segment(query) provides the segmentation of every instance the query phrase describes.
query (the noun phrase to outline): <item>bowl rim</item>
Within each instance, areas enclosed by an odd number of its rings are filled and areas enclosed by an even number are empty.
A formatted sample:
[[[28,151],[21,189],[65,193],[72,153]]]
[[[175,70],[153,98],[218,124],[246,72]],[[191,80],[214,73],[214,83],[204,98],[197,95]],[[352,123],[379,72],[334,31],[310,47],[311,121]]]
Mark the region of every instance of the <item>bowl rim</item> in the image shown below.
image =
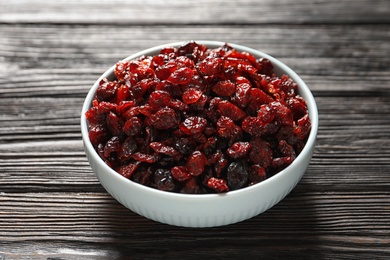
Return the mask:
[[[299,75],[284,63],[270,55],[252,48],[234,43],[217,41],[201,40],[195,40],[196,43],[205,45],[209,48],[217,48],[226,44],[241,52],[249,52],[257,58],[261,57],[269,59],[273,65],[281,70],[292,79],[298,86],[298,92],[301,96],[304,92],[304,98],[308,107],[309,115],[311,122],[311,129],[306,143],[302,151],[291,164],[281,171],[259,183],[246,187],[235,190],[222,193],[202,194],[188,194],[163,191],[137,183],[119,174],[102,160],[94,148],[88,137],[88,125],[85,114],[87,110],[91,107],[92,101],[100,81],[105,78],[109,78],[113,76],[113,72],[116,65],[115,64],[103,73],[95,82],[88,92],[83,104],[81,114],[81,131],[85,149],[89,151],[89,155],[94,157],[101,167],[118,181],[123,181],[128,183],[129,187],[141,190],[148,192],[157,196],[162,196],[169,198],[183,200],[202,200],[217,199],[223,197],[232,197],[259,189],[263,186],[282,181],[284,175],[286,175],[291,168],[300,163],[308,156],[311,156],[311,150],[315,145],[318,129],[318,111],[315,99],[309,88]],[[160,45],[137,52],[121,60],[132,60],[144,55],[153,55],[158,53],[162,48],[169,47],[178,47],[190,41],[179,41]]]

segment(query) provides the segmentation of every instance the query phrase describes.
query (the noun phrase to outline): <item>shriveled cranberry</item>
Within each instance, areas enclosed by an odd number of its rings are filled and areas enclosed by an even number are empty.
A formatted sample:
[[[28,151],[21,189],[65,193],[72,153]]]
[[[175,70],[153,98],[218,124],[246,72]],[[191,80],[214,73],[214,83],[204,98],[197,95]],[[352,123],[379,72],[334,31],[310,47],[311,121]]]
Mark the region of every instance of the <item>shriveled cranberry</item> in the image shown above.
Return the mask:
[[[105,124],[106,116],[106,114],[101,112],[97,106],[93,106],[95,107],[91,107],[85,114],[86,118],[90,124]]]
[[[171,100],[171,97],[169,93],[165,91],[161,90],[156,90],[150,94],[148,101],[149,101],[148,103],[151,107],[152,109],[157,111],[157,110],[161,108],[169,105]]]
[[[251,100],[250,89],[251,91],[251,85],[248,83],[241,83],[236,86],[236,90],[235,95],[233,100],[240,108],[244,108],[247,107]]]
[[[110,157],[111,153],[114,153],[119,152],[120,148],[120,141],[118,137],[117,136],[113,136],[110,140],[109,139],[104,147],[104,155],[106,158]]]
[[[185,67],[175,70],[167,79],[167,81],[173,84],[185,84],[191,81],[192,77],[194,73],[192,69]]]
[[[248,176],[247,167],[245,162],[241,160],[237,161],[235,161],[230,164],[227,169],[227,183],[231,190],[234,190],[239,189],[243,187],[247,184],[248,178]]]
[[[229,157],[236,159],[245,157],[248,153],[250,149],[250,143],[248,142],[237,142],[232,145],[232,146],[228,148],[226,152]]]
[[[138,162],[134,162],[136,163],[131,163],[127,165],[121,166],[115,169],[121,175],[127,178],[131,178],[133,174],[136,170],[138,167],[140,163]]]
[[[229,191],[229,186],[227,184],[226,180],[213,177],[208,180],[207,186],[212,189],[219,193],[225,192]]]
[[[180,130],[184,133],[188,135],[193,135],[201,133],[205,129],[207,122],[208,121],[204,118],[198,116],[194,116],[186,119],[179,125]]]
[[[222,116],[218,119],[217,124],[217,131],[218,135],[227,139],[228,140],[232,143],[235,141],[240,139],[242,135],[242,132],[240,127],[234,124],[233,120],[228,117]]]
[[[185,104],[192,104],[196,102],[201,98],[202,94],[203,93],[199,90],[192,88],[190,88],[184,92],[182,96],[182,99]]]
[[[130,179],[140,184],[147,186],[151,186],[153,175],[154,177],[154,168],[152,167],[147,167],[147,168],[140,166],[142,167],[138,167],[133,173]],[[141,163],[137,162],[135,162],[139,164]]]
[[[114,73],[116,77],[118,80],[123,82],[124,81],[129,77],[128,72],[129,74],[129,69],[130,63],[127,61],[118,61],[116,65],[114,71]]]
[[[255,139],[251,141],[251,145],[250,152],[249,157],[250,155],[250,160],[254,163],[259,165],[265,168],[269,167],[272,161],[273,156],[271,147],[270,147],[269,143],[260,138],[255,138]]]
[[[257,164],[253,164],[253,165],[249,167],[249,177],[248,175],[249,180],[251,183],[252,184],[258,183],[266,179],[267,177],[265,168]]]
[[[184,166],[173,166],[175,167],[171,168],[171,171],[173,178],[180,182],[183,182],[191,178],[192,178],[192,176],[187,170]]]
[[[232,81],[228,80],[223,80],[225,81],[218,81],[212,88],[213,92],[220,96],[226,96],[226,97],[230,96],[234,94],[236,90],[236,86],[235,85]]]
[[[156,186],[157,189],[164,191],[174,191],[176,187],[172,176],[170,171],[165,169],[157,169],[154,174],[154,182]]]
[[[153,163],[157,162],[160,158],[161,157],[157,154],[146,154],[139,152],[135,152],[137,153],[133,153],[131,156],[133,159],[140,162]]]
[[[109,81],[103,80],[99,83],[99,86],[96,92],[97,99],[100,101],[106,100],[110,100],[115,97],[118,86],[117,82],[113,81]]]
[[[107,141],[108,135],[107,130],[105,126],[100,124],[94,125],[95,124],[91,124],[89,127],[89,138],[92,144],[95,146],[99,145],[101,143],[105,142],[106,139]]]
[[[191,175],[196,176],[200,175],[204,170],[204,168],[207,162],[207,159],[205,155],[199,151],[195,151],[190,155],[186,164],[186,168]]]
[[[306,115],[301,118],[297,121],[297,126],[294,130],[294,132],[299,139],[303,140],[309,133],[311,129],[311,122],[309,117],[307,113]]]
[[[164,144],[160,142],[152,142],[151,141],[150,146],[155,152],[167,155],[173,157],[180,157],[181,155],[179,152],[172,147]]]
[[[224,64],[224,60],[221,58],[206,58],[206,59],[199,63],[199,70],[203,75],[208,76],[217,75],[222,72]]]
[[[185,155],[189,155],[190,154],[194,151],[196,146],[195,142],[191,139],[183,137],[176,140],[175,145],[176,150],[178,150],[181,154]]]
[[[138,183],[163,190],[187,193],[226,192],[258,183],[288,166],[303,149],[311,128],[311,124],[305,100],[298,95],[298,85],[288,76],[277,77],[269,60],[256,58],[249,53],[237,51],[227,44],[215,49],[211,49],[192,41],[177,48],[169,47],[162,49],[159,54],[152,56],[142,56],[134,60],[118,62],[114,70],[115,79],[111,80],[105,79],[100,82],[90,109],[85,114],[88,123],[90,141],[106,164],[124,176]]]
[[[180,193],[191,194],[197,194],[204,193],[204,189],[201,188],[198,183],[196,177],[192,177],[183,183],[183,187],[180,189]]]
[[[123,132],[127,134],[129,136],[134,136],[140,134],[143,126],[141,120],[137,117],[133,117],[126,121],[126,122],[123,127]]]
[[[224,100],[218,103],[218,109],[221,115],[224,116],[231,118],[234,121],[238,121],[242,119],[246,116],[246,113],[242,110],[230,102],[226,100]]]
[[[228,166],[229,162],[226,157],[228,157],[223,153],[221,153],[221,154],[218,158],[214,165],[214,169],[216,176],[220,177],[222,173],[226,168]]]
[[[118,156],[120,160],[126,160],[130,159],[132,154],[137,150],[137,144],[133,137],[128,137],[121,145]]]
[[[177,126],[179,122],[179,119],[175,111],[171,108],[162,108],[150,117],[151,122],[154,127],[161,130],[165,130],[173,128]]]

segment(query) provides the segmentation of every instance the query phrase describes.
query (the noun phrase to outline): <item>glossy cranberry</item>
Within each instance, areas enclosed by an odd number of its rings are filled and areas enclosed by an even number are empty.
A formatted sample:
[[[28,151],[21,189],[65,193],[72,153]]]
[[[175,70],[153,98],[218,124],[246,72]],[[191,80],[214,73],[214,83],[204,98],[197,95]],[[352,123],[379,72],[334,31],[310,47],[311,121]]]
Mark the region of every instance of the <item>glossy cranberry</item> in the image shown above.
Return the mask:
[[[102,160],[120,174],[138,183],[161,190],[185,193],[218,193],[243,188],[262,181],[290,165],[303,149],[311,128],[311,124],[305,100],[298,95],[298,85],[287,76],[277,77],[269,60],[263,58],[257,59],[249,53],[237,51],[227,44],[213,50],[191,41],[182,46],[165,48],[153,56],[142,56],[134,60],[118,62],[115,67],[113,80],[104,79],[100,81],[90,109],[84,114],[89,124],[89,138]]]

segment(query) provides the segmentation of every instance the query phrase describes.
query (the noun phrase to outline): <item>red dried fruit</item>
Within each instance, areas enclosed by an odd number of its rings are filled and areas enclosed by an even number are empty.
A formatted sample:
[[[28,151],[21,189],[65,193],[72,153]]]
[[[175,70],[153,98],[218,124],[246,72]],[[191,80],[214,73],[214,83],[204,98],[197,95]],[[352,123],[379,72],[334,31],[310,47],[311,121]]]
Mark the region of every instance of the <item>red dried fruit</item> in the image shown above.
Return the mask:
[[[114,74],[118,80],[123,82],[124,81],[129,77],[128,73],[130,68],[129,67],[130,63],[127,61],[118,61],[116,65],[114,70]]]
[[[230,141],[231,144],[237,140],[241,139],[242,133],[242,131],[240,127],[234,124],[233,120],[228,117],[222,116],[218,119],[217,124],[217,132],[220,137],[223,137]]]
[[[118,86],[117,82],[113,81],[109,81],[104,80],[100,81],[99,86],[96,92],[96,96],[99,101],[104,101],[102,100],[108,101],[115,97]]]
[[[175,167],[171,168],[171,171],[173,178],[180,182],[183,182],[193,177],[192,176],[192,175],[188,173],[187,169],[183,166],[173,166]]]
[[[267,177],[265,168],[264,168],[257,164],[253,164],[249,169],[249,174],[248,178],[251,184],[252,185],[256,183],[258,183],[266,179]]]
[[[242,119],[246,116],[246,113],[242,110],[230,102],[226,100],[224,100],[218,103],[218,109],[221,115],[224,116],[231,118],[234,121],[238,121]]]
[[[156,90],[150,94],[148,101],[148,103],[152,109],[152,110],[156,111],[163,107],[167,106],[170,104],[171,98],[170,94],[168,92],[161,90]]]
[[[165,130],[173,128],[177,126],[179,122],[179,119],[175,111],[171,108],[163,108],[158,111],[150,117],[151,122],[154,127],[161,130]]]
[[[311,124],[306,103],[302,97],[298,96],[298,85],[287,76],[277,77],[269,60],[256,58],[249,53],[239,52],[227,44],[215,49],[210,49],[195,42],[189,42],[177,48],[169,47],[162,49],[159,54],[152,56],[142,56],[135,60],[118,62],[114,70],[115,79],[111,80],[104,79],[100,82],[92,102],[92,106],[85,114],[89,124],[89,139],[104,162],[124,176],[138,183],[162,190],[186,193],[226,192],[258,183],[288,166],[303,149],[311,128]]]
[[[204,170],[204,168],[207,162],[207,159],[205,155],[199,151],[194,151],[189,157],[185,166],[186,166],[186,168],[191,175],[196,176],[200,175]]]
[[[183,187],[180,189],[180,193],[191,194],[195,194],[204,193],[204,190],[198,185],[196,177],[192,177],[183,183]]]
[[[136,163],[131,163],[127,165],[121,166],[115,169],[119,174],[127,178],[131,178],[133,174],[137,169],[140,163],[138,162],[134,162]]]
[[[107,130],[105,126],[100,124],[94,125],[96,124],[93,124],[89,125],[89,138],[92,144],[95,146],[99,145],[101,143],[105,142],[106,139],[107,141],[108,135]]]
[[[229,191],[229,187],[226,180],[213,177],[212,177],[208,180],[207,185],[208,187],[214,190],[219,193],[225,192]]]
[[[99,124],[105,124],[106,115],[100,111],[98,106],[93,106],[95,107],[91,107],[85,114],[86,118],[90,124],[94,125]]]
[[[199,66],[199,70],[202,75],[207,76],[212,76],[220,74],[222,72],[224,64],[224,60],[221,58],[206,58],[204,61],[200,62]]]
[[[143,125],[142,124],[141,120],[137,117],[133,117],[126,121],[123,127],[123,132],[127,134],[129,136],[135,136],[141,133]]]
[[[157,169],[154,174],[154,182],[156,186],[157,189],[164,191],[174,191],[176,187],[176,184],[175,184],[172,176],[170,171],[165,169]]]
[[[181,155],[179,152],[172,147],[164,144],[160,142],[152,142],[151,141],[150,146],[155,152],[159,153],[164,154],[171,157],[180,157]]]
[[[185,67],[175,70],[167,79],[167,81],[171,83],[176,85],[179,84],[185,84],[190,82],[194,73],[192,69]]]
[[[298,138],[302,140],[306,138],[309,133],[311,129],[311,122],[309,117],[307,113],[306,115],[301,118],[297,121],[297,126],[294,130],[294,132]]]
[[[115,137],[110,138],[107,142],[104,147],[104,149],[103,153],[105,158],[109,158],[112,153],[116,153],[119,152],[120,148],[120,141],[118,137],[117,136],[113,136]]]
[[[247,184],[248,180],[248,176],[247,167],[245,162],[241,160],[237,161],[235,161],[230,164],[227,169],[227,182],[230,189],[230,190],[234,190],[239,189],[243,187]]]
[[[137,153],[134,153],[130,156],[135,160],[141,162],[149,163],[153,163],[157,162],[160,158],[161,157],[157,154],[147,154],[139,152],[135,152]]]
[[[179,126],[180,130],[187,135],[193,135],[202,133],[205,128],[207,124],[207,120],[204,118],[196,116],[195,116],[185,119]]]
[[[183,93],[182,98],[183,102],[186,104],[192,104],[198,101],[202,95],[202,92],[199,90],[193,88],[189,88]]]
[[[255,139],[251,141],[251,146],[249,155],[250,159],[253,163],[258,164],[262,167],[266,168],[269,167],[272,161],[273,155],[272,150],[268,142],[267,142],[260,138]]]
[[[107,127],[111,134],[115,136],[119,136],[120,135],[122,131],[123,121],[114,113],[110,111],[106,119],[107,119]]]
[[[131,158],[131,156],[137,149],[137,144],[135,140],[131,137],[128,137],[121,145],[119,152],[118,157],[120,160],[125,161]]]
[[[250,149],[250,143],[246,142],[237,142],[227,149],[226,154],[230,157],[236,159],[245,157],[248,153]]]
[[[226,97],[230,96],[234,94],[236,90],[236,85],[232,82],[229,80],[225,80],[223,81],[218,81],[212,88],[213,92],[220,96],[226,96]]]

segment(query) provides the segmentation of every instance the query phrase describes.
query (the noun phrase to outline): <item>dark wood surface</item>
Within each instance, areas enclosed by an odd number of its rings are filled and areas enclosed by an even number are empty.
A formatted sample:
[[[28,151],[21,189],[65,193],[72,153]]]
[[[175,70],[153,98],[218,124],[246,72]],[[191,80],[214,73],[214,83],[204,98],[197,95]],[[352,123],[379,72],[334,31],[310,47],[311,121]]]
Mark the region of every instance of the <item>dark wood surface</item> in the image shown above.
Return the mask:
[[[162,259],[390,259],[390,2],[363,0],[312,1],[308,0],[183,1],[179,0],[157,1],[36,1],[0,1],[0,259]],[[120,59],[148,47],[183,40],[217,40],[241,44],[261,50],[281,60],[299,73],[312,90],[318,103],[320,122],[317,145],[310,165],[302,180],[285,199],[268,211],[247,221],[223,227],[198,229],[180,228],[150,221],[126,209],[105,192],[92,172],[83,150],[79,124],[82,103],[90,87],[105,70]]]

